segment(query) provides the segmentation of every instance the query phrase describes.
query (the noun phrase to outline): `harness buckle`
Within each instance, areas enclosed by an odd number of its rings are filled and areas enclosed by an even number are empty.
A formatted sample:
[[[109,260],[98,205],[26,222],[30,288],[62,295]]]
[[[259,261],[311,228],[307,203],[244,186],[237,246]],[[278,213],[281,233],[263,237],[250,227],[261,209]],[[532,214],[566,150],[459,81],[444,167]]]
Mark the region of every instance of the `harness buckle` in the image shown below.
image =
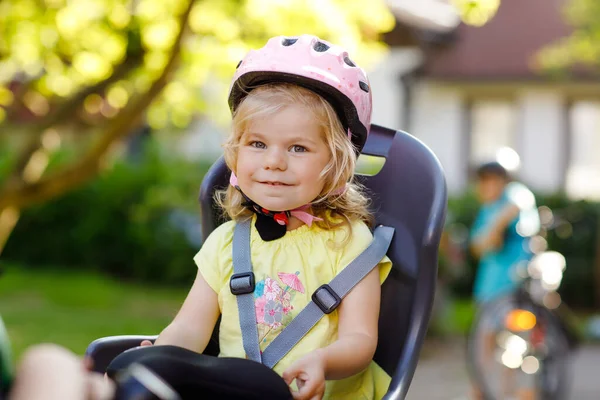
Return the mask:
[[[329,314],[337,308],[341,302],[341,298],[328,284],[324,284],[317,289],[311,296],[313,302],[321,309],[324,314]]]
[[[231,293],[235,295],[239,295],[253,293],[255,289],[255,277],[253,272],[245,272],[243,273],[233,274],[230,279],[230,287]]]

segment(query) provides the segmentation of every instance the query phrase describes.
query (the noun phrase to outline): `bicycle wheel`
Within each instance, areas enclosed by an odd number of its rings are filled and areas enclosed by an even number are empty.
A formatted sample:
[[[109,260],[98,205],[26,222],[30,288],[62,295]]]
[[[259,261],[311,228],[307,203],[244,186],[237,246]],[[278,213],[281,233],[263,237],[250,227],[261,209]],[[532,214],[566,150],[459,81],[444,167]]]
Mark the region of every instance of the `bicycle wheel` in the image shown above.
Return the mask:
[[[568,394],[570,385],[570,360],[571,350],[568,339],[564,331],[551,313],[545,309],[541,309],[539,313],[544,321],[546,321],[546,331],[542,332],[541,345],[535,352],[540,353],[535,355],[541,360],[539,373],[536,375],[539,394],[540,399],[560,400],[568,398]]]
[[[565,399],[568,389],[568,370],[569,349],[565,336],[547,311],[528,300],[518,301],[514,294],[490,302],[478,312],[471,329],[468,342],[467,355],[469,372],[474,383],[479,389],[485,400],[498,400],[508,398],[521,398],[551,400]]]

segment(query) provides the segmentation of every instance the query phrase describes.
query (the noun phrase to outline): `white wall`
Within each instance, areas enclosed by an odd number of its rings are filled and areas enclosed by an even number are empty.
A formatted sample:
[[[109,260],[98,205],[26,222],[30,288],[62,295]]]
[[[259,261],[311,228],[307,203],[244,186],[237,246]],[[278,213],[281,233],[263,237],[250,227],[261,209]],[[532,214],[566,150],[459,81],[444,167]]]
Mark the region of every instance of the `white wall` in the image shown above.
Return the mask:
[[[425,81],[421,81],[414,86],[412,109],[411,133],[428,145],[439,159],[445,171],[449,193],[458,193],[466,187],[467,181],[466,170],[467,166],[466,157],[463,153],[466,146],[463,135],[463,97],[460,89],[444,87]]]
[[[522,159],[518,177],[537,191],[552,192],[562,189],[565,163],[565,129],[564,94],[555,88],[540,89],[532,87],[518,90],[515,99],[518,121],[515,132],[517,140],[516,149]],[[468,139],[465,124],[464,98],[468,90],[473,91],[473,85],[468,88],[459,85],[447,86],[422,80],[415,87],[412,109],[412,133],[426,143],[438,157],[445,171],[450,193],[460,193],[468,184],[467,168],[468,164]]]
[[[521,113],[521,125],[518,134],[520,141],[518,151],[521,156],[521,164],[520,178],[534,189],[539,191],[552,192],[561,189],[566,154],[564,137],[566,126],[563,95],[558,91],[550,89],[540,89],[530,88],[520,92],[517,100]]]
[[[407,47],[405,48],[394,48],[390,50],[389,54],[385,57],[367,72],[371,86],[373,99],[373,110],[372,123],[395,129],[402,129],[404,121],[402,121],[403,113],[404,94],[400,78],[404,74],[410,71],[421,63],[423,57],[419,49]]]

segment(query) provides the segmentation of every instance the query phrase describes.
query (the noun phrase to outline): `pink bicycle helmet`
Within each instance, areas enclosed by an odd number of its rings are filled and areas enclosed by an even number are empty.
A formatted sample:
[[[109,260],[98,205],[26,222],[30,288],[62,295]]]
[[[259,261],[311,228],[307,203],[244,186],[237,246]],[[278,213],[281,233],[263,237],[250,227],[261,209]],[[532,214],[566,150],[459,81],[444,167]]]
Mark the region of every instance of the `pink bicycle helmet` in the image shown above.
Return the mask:
[[[277,82],[293,83],[307,88],[319,94],[332,105],[359,153],[365,144],[369,132],[372,110],[372,100],[369,83],[366,73],[351,60],[344,49],[311,35],[302,35],[298,37],[288,37],[280,36],[271,38],[263,48],[251,51],[239,62],[230,87],[229,96],[229,106],[233,113],[247,93],[254,88],[262,84]]]

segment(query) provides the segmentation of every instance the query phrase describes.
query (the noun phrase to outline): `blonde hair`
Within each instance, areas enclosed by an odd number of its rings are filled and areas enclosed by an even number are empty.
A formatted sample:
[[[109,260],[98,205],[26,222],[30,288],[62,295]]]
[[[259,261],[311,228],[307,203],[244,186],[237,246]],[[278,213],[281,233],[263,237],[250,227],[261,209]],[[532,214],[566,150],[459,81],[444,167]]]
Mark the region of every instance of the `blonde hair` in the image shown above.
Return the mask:
[[[237,155],[241,139],[253,120],[258,118],[272,115],[291,105],[300,105],[309,110],[320,127],[331,156],[330,160],[321,174],[325,183],[322,191],[311,204],[312,213],[324,220],[314,222],[322,229],[331,229],[346,225],[351,230],[351,223],[361,220],[371,225],[373,219],[368,209],[368,200],[361,185],[354,181],[354,173],[356,162],[356,152],[332,106],[328,102],[311,90],[290,83],[277,83],[259,86],[247,94],[234,113],[232,131],[224,146],[224,155],[225,161],[230,170],[234,171],[237,164]],[[222,209],[231,219],[238,220],[250,217],[253,213],[242,205],[244,198],[231,184],[225,189],[216,193],[215,199]]]

